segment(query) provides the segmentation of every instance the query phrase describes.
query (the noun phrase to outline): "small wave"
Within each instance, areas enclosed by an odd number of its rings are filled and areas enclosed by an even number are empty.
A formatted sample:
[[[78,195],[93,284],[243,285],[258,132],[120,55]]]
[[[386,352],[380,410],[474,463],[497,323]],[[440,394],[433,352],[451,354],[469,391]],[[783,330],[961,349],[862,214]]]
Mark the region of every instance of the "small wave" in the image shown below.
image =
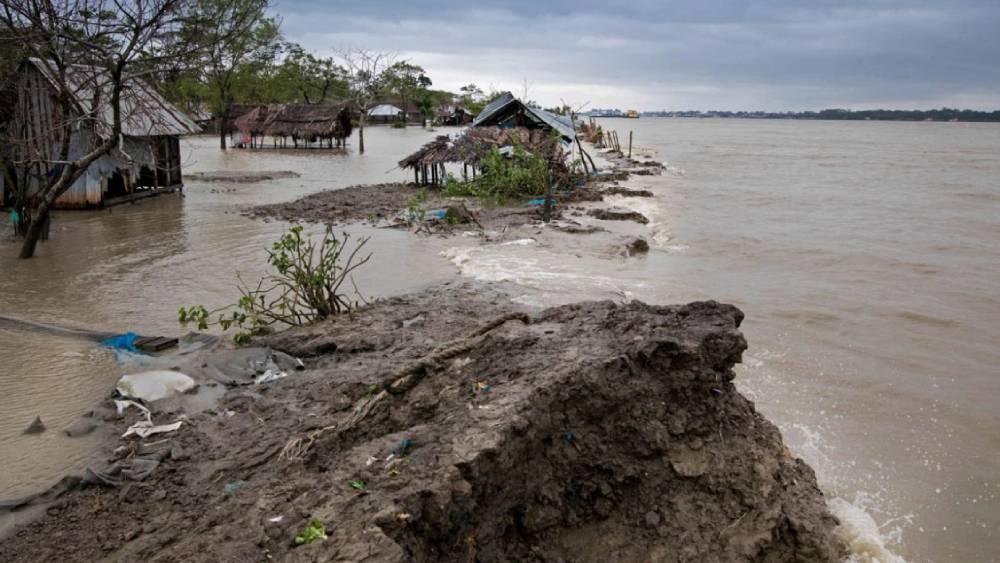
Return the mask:
[[[628,208],[641,214],[649,220],[648,227],[653,244],[657,248],[666,248],[671,239],[671,233],[667,228],[663,219],[664,211],[661,203],[654,198],[645,198],[615,195],[605,196],[605,201],[615,206]]]
[[[905,320],[926,325],[940,327],[951,327],[958,326],[958,322],[954,320],[931,316],[909,311],[905,311],[898,314],[898,316]]]
[[[987,202],[995,202],[1000,201],[1000,193],[992,192],[960,192],[953,195],[959,198]]]
[[[841,498],[832,498],[827,503],[831,513],[838,518],[840,524],[833,533],[844,543],[848,550],[847,563],[907,563],[903,558],[893,553],[886,547],[883,535],[879,527],[871,516],[861,508]]]

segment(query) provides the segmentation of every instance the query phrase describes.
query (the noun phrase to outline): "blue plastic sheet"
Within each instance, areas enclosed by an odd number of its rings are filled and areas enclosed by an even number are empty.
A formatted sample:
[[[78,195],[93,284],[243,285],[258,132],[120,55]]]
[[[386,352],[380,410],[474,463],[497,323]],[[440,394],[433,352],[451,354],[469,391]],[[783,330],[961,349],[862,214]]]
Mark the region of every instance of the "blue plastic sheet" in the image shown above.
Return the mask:
[[[117,350],[125,350],[131,352],[140,352],[135,343],[141,336],[132,332],[128,332],[107,339],[101,342],[101,345],[105,347]]]

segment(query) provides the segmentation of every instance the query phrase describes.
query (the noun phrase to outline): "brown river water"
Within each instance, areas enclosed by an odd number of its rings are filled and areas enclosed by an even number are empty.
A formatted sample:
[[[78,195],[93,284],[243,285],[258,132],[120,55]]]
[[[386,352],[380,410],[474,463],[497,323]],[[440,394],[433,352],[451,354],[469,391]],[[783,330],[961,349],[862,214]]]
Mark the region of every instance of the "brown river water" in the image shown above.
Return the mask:
[[[750,344],[737,384],[781,430],[792,451],[812,464],[836,514],[853,529],[856,559],[923,561],[993,561],[1000,553],[1000,128],[991,124],[650,119],[602,121],[623,135],[635,130],[636,150],[669,164],[663,177],[639,177],[628,182],[654,191],[655,199],[617,198],[615,204],[636,209],[651,218],[649,226],[613,225],[615,230],[647,236],[653,249],[645,258],[625,260],[591,247],[584,235],[553,246],[542,237],[484,246],[472,237],[426,238],[399,231],[355,226],[346,229],[355,236],[371,236],[372,263],[359,272],[358,282],[369,296],[396,294],[460,276],[504,285],[518,302],[542,306],[581,299],[634,297],[660,304],[710,298],[735,303],[748,314],[743,327]],[[63,212],[54,219],[52,237],[34,261],[18,261],[9,231],[0,234],[0,315],[103,331],[177,335],[176,310],[181,304],[221,305],[232,299],[235,273],[259,274],[265,248],[288,225],[250,220],[237,213],[241,206],[292,199],[322,189],[407,179],[394,162],[436,133],[378,128],[367,130],[368,155],[319,151],[219,151],[213,138],[192,138],[184,142],[185,171],[295,170],[303,177],[241,186],[188,181],[184,197],[166,196],[100,212]],[[0,498],[32,492],[87,464],[98,438],[69,439],[58,432],[109,392],[126,368],[88,342],[0,323],[0,390]],[[40,436],[20,434],[38,414],[50,429]]]

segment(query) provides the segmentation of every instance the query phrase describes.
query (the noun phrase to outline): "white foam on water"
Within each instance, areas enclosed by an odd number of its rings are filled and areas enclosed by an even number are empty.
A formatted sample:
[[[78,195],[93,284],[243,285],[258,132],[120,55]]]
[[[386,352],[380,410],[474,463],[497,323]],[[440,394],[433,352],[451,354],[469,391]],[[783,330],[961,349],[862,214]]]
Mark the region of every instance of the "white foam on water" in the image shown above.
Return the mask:
[[[526,288],[544,291],[544,294],[529,294],[513,299],[518,302],[538,306],[575,301],[581,298],[607,298],[613,295],[628,298],[633,295],[633,290],[646,287],[644,282],[627,282],[620,278],[597,275],[584,263],[567,260],[566,256],[539,247],[528,238],[506,243],[476,247],[452,247],[440,253],[458,267],[461,274],[483,282],[511,282]]]
[[[864,510],[858,506],[840,498],[831,498],[827,504],[830,510],[839,520],[840,524],[835,530],[835,534],[847,547],[849,555],[846,561],[850,563],[906,563],[903,558],[893,553],[886,547],[883,532],[873,518]]]
[[[649,220],[647,227],[649,229],[652,246],[663,249],[668,247],[671,239],[671,233],[667,227],[665,210],[662,203],[656,198],[634,197],[618,195],[609,195],[604,198],[606,202],[614,206],[626,208],[640,213]]]

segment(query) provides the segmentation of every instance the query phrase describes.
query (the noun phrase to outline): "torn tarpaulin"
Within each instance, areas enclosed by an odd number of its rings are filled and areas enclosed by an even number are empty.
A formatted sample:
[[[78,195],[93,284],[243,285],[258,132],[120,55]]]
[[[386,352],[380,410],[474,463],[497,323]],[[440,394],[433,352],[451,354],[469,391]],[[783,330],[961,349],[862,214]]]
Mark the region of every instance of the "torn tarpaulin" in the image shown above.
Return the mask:
[[[183,421],[179,420],[167,425],[153,425],[151,418],[151,414],[148,408],[134,401],[124,400],[116,400],[115,404],[119,415],[125,412],[129,406],[133,406],[141,410],[145,416],[145,420],[138,421],[128,428],[122,436],[124,438],[135,434],[141,438],[145,438],[151,435],[175,431],[182,426]]]
[[[117,462],[103,470],[96,470],[89,467],[84,471],[83,482],[89,484],[117,487],[128,481],[142,481],[152,474],[161,462],[157,459],[150,459],[136,458],[126,462]]]

